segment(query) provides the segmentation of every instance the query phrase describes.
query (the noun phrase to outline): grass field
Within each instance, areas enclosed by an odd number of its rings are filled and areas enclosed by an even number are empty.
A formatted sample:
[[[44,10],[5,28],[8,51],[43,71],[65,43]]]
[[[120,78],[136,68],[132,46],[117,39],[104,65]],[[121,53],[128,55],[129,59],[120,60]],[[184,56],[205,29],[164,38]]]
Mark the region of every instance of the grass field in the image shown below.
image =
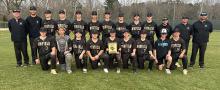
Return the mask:
[[[10,40],[10,34],[6,31],[0,31],[0,90],[60,90],[86,90],[84,89],[91,90],[97,89],[104,90],[108,89],[111,90],[116,90],[120,89],[125,90],[146,90],[150,89],[155,90],[173,90],[177,89],[182,90],[219,90],[220,88],[220,45],[220,32],[215,32],[211,35],[206,54],[205,60],[206,68],[203,70],[199,70],[197,62],[194,69],[190,69],[187,76],[182,74],[181,67],[177,70],[173,71],[171,75],[167,75],[164,71],[161,72],[155,69],[153,72],[147,72],[145,68],[145,70],[138,70],[138,74],[133,74],[131,70],[124,70],[119,74],[116,73],[115,70],[110,70],[111,73],[105,74],[102,69],[94,70],[89,69],[88,74],[83,74],[81,70],[76,70],[74,64],[74,72],[70,75],[65,72],[61,72],[57,75],[52,75],[46,71],[42,71],[39,65],[31,67],[24,68],[15,68],[16,62],[13,48],[13,44]],[[189,55],[191,52],[191,46],[190,44]],[[27,49],[30,51],[30,48]]]

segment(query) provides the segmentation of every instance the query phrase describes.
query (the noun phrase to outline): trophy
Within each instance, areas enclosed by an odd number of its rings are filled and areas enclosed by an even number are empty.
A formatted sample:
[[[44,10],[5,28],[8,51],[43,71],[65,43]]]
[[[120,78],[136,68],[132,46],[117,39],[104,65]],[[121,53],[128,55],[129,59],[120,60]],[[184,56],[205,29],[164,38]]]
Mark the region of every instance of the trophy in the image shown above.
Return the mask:
[[[108,43],[109,53],[110,54],[116,54],[117,52],[117,43]]]

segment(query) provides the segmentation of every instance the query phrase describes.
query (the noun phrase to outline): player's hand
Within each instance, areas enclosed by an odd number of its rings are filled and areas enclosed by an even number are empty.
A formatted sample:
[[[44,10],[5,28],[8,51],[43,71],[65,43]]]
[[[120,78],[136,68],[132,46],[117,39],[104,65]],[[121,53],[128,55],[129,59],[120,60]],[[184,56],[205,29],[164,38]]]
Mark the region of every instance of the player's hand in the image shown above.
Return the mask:
[[[79,59],[83,59],[83,54],[80,54]]]
[[[167,58],[171,57],[171,56],[167,54],[166,57]]]
[[[184,56],[184,54],[180,54],[179,58],[183,58]]]
[[[91,60],[94,61],[96,60],[95,57],[91,57]]]
[[[106,50],[107,51],[109,51],[108,47]]]
[[[155,61],[156,65],[158,62],[158,60],[156,58]]]
[[[40,60],[38,59],[35,60],[36,64],[40,64]]]
[[[56,52],[51,52],[51,55],[56,55]]]
[[[132,54],[131,52],[131,56],[135,56],[135,55],[134,51]]]
[[[66,51],[65,50],[64,55],[66,55],[70,52],[68,51]]]
[[[99,59],[99,55],[96,55],[95,58],[96,60]]]

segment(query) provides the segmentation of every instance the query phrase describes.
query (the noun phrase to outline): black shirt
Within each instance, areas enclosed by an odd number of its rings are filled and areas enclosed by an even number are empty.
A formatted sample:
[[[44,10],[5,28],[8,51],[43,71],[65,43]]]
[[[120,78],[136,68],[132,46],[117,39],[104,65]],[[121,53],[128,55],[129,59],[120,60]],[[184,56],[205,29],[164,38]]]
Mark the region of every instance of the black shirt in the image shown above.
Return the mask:
[[[96,42],[94,42],[90,39],[86,44],[86,51],[90,51],[92,56],[98,55],[98,53],[102,50],[104,50],[104,46],[102,41],[100,40],[99,40]]]
[[[77,54],[78,55],[82,53],[83,51],[84,49],[85,51],[86,45],[86,41],[83,39],[79,40],[73,39],[72,41],[72,45],[74,54]]]
[[[168,31],[167,32],[167,39],[169,39],[173,32],[172,29],[172,27],[168,24],[165,26],[162,24],[158,26],[156,33],[158,39],[159,39],[161,35],[161,31],[164,30]]]
[[[9,32],[10,30],[11,36],[11,40],[14,42],[22,42],[27,41],[27,36],[28,30],[27,29],[27,25],[26,21],[21,18],[20,19],[19,18],[17,22],[15,18],[12,19],[11,18],[8,22]]]
[[[90,33],[90,35],[93,30],[98,30],[100,34],[102,31],[102,27],[100,22],[98,21],[96,22],[92,22],[88,23],[88,30]]]
[[[115,25],[111,20],[109,21],[105,21],[105,19],[102,23],[102,28],[103,32],[102,30],[102,36],[104,40],[107,39],[103,37],[109,37],[110,36],[109,32],[110,34],[110,30],[115,29]]]
[[[82,37],[86,38],[85,37],[87,29],[88,31],[87,24],[85,21],[82,20],[80,21],[75,20],[72,24],[73,24],[72,27],[73,25],[72,29],[73,27],[73,31],[79,29],[83,31],[81,31],[82,33]],[[74,33],[75,33],[75,32],[74,31]]]
[[[44,39],[46,40],[39,39],[41,38],[39,37],[34,40],[33,49],[34,47],[34,53],[35,51],[34,56],[36,60],[37,56],[37,53],[36,53],[38,50],[39,56],[43,56],[50,53],[51,52],[53,47],[56,47],[56,43],[55,38],[51,37],[52,36],[48,36]]]
[[[128,53],[132,53],[134,48],[135,50],[137,46],[135,40],[132,38],[131,37],[128,41],[124,41],[124,39],[121,40],[121,53],[126,53],[124,54]]]
[[[179,55],[182,51],[183,50],[185,49],[185,41],[181,38],[178,39],[180,40],[175,41],[172,37],[171,42],[171,53],[173,54],[178,53]]]
[[[192,26],[189,24],[183,25],[185,24],[180,23],[182,24],[178,24],[175,28],[176,29],[177,27],[180,31],[180,37],[186,42],[188,42],[190,40],[190,36],[192,32]]]
[[[195,43],[207,43],[209,40],[209,32],[210,34],[213,30],[213,26],[211,22],[210,21],[206,21],[202,22],[200,21],[198,21],[194,23],[192,27],[193,27],[192,33],[193,37],[193,40],[191,40]]]
[[[141,39],[139,39],[136,41],[137,45],[137,50],[136,51],[138,56],[147,55],[149,55],[149,51],[152,51],[152,46],[149,40],[145,39],[143,42]]]
[[[55,33],[57,29],[58,31],[58,26],[56,21],[52,19],[50,20],[45,20],[43,21],[43,25],[42,25],[47,31],[47,37],[48,35],[51,36],[55,36]]]
[[[171,47],[171,43],[169,39],[165,39],[165,40],[158,39],[155,43],[154,50],[155,48],[156,52],[157,58],[161,58],[167,55],[169,50],[170,50]]]
[[[124,30],[128,29],[128,27],[127,23],[123,22],[125,23],[120,23],[118,22],[114,25],[116,25],[116,36],[121,39],[124,37],[123,35],[124,31]]]
[[[157,24],[156,23],[152,21],[153,22],[149,23],[146,21],[144,23],[143,21],[142,28],[145,30],[147,30],[147,39],[150,40],[154,40],[155,31],[157,30]]]
[[[137,24],[136,25],[133,21],[129,26],[129,29],[131,34],[134,39],[136,39],[140,38],[140,32],[142,29],[142,23],[140,22]]]
[[[36,38],[40,36],[39,31],[41,27],[42,23],[42,18],[38,16],[34,17],[30,16],[29,15],[26,19],[27,24],[28,28],[29,37]]]
[[[58,29],[60,27],[64,27],[66,29],[65,34],[65,35],[69,35],[71,30],[71,22],[69,20],[65,19],[66,20],[57,20]]]

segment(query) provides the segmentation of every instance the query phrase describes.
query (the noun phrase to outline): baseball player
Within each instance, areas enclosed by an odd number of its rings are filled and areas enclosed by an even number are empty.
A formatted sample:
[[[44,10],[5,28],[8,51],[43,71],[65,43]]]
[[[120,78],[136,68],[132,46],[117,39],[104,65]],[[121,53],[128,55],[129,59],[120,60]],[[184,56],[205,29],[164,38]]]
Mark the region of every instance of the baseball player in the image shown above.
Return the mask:
[[[133,22],[129,25],[129,29],[132,36],[132,38],[136,40],[140,38],[140,32],[142,29],[142,24],[140,20],[140,17],[138,13],[134,14],[133,18]]]
[[[166,30],[167,34],[167,39],[169,39],[172,34],[172,28],[169,24],[168,18],[166,17],[165,16],[162,20],[162,24],[158,26],[157,30],[156,31],[156,35],[159,40],[161,36],[161,32],[165,30]]]
[[[60,27],[64,27],[65,29],[65,35],[68,35],[69,36],[71,29],[71,22],[67,19],[66,18],[66,12],[64,10],[60,10],[59,13],[59,20],[57,20],[58,29]]]
[[[98,20],[97,13],[96,11],[92,11],[91,20],[88,24],[88,30],[90,33],[91,36],[91,32],[95,31],[96,29],[99,33],[99,35],[102,31],[102,27],[101,24]]]
[[[123,13],[119,13],[118,18],[118,22],[115,24],[116,28],[116,36],[121,39],[123,39],[123,36],[124,30],[128,29],[128,25],[124,20],[124,14]]]
[[[45,21],[44,19],[43,21],[42,25],[43,23],[42,27],[46,30],[47,30],[47,36],[55,36],[55,34],[58,29],[57,22],[56,21],[52,19],[52,12],[50,10],[46,10],[44,13],[45,17]]]

